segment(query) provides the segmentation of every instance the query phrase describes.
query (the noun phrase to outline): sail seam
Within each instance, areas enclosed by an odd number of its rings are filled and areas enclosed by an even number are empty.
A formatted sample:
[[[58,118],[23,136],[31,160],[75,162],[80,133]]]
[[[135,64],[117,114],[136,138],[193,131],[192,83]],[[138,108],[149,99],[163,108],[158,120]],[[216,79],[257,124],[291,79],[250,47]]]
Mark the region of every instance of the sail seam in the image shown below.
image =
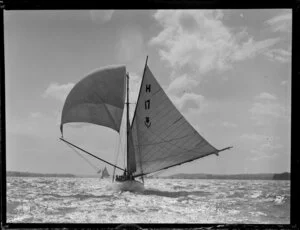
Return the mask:
[[[174,144],[175,146],[182,150],[192,152],[197,153],[199,152],[195,152],[189,149],[182,148],[181,146],[176,146],[178,145]],[[157,135],[150,130],[147,130],[150,132],[154,135],[163,140],[164,142],[165,140],[158,135]],[[166,142],[166,143],[170,145],[170,143]],[[184,154],[179,154],[182,155]]]
[[[171,130],[176,129],[177,129],[185,123],[182,123],[178,125],[172,125],[172,124],[163,130],[166,134],[165,139],[169,134],[170,133],[175,133]],[[156,135],[154,140],[158,139],[157,138]],[[185,132],[183,131],[181,132],[179,133],[181,133]],[[160,130],[157,131],[160,132]],[[166,132],[167,130],[168,132],[168,133]],[[147,129],[146,132],[148,131]],[[176,135],[175,138],[177,137]]]
[[[155,134],[152,132],[154,134],[155,138],[155,140],[160,138],[161,139],[163,138],[161,137],[160,136]],[[170,134],[171,133],[172,133],[170,129],[169,133],[166,134],[164,138],[168,137]],[[176,133],[175,138],[181,133],[183,132],[177,131],[177,135]],[[183,124],[185,123],[183,123],[181,124],[177,127],[177,128],[181,126]],[[150,151],[147,153],[146,154],[147,156]],[[190,138],[189,143],[191,140]],[[194,133],[193,135],[195,135]]]
[[[178,158],[186,154],[191,152],[194,153],[198,154],[198,150],[197,152],[196,149],[200,149],[204,146],[200,146],[200,147],[190,149],[186,149],[182,148],[180,149],[184,151],[179,151],[182,152],[178,154],[180,155],[174,155],[176,154],[171,155],[172,157],[176,156],[176,158]],[[152,158],[148,158],[147,161],[148,161]],[[165,155],[164,153],[163,155]]]
[[[110,112],[107,107],[105,103],[103,103],[104,107],[106,110],[109,116],[112,120],[114,125],[115,125],[116,131],[117,129],[119,133],[120,128],[118,128],[116,123]]]
[[[138,148],[139,159],[140,169],[143,174],[142,160],[142,157],[139,145]],[[139,137],[137,134],[137,141],[139,144]],[[137,128],[138,124],[137,122],[136,125],[136,130],[138,130],[138,126]]]
[[[146,162],[152,162],[166,160],[166,159],[174,157],[174,155],[170,155],[172,156],[167,156],[162,158],[158,158],[154,160],[148,161]],[[182,155],[187,153],[187,152],[191,152],[189,151],[188,151],[186,152],[185,152],[180,155],[176,155],[177,158],[179,158],[178,161],[180,158],[177,156],[182,156]],[[195,157],[196,156],[192,156],[190,157]],[[204,156],[206,154],[205,152]],[[192,159],[194,158],[190,158]],[[176,160],[175,161],[176,163]]]
[[[174,146],[169,147],[164,145],[165,146],[157,146],[157,148],[163,149],[167,151],[162,151],[166,153],[170,152],[173,152]],[[149,149],[151,150],[146,154],[145,155],[145,156],[149,155],[150,157],[150,158],[145,159],[145,161],[147,161],[151,160],[151,157],[151,156],[153,156],[148,154],[152,152],[150,151],[153,151],[153,149]],[[174,157],[174,154],[171,155]],[[164,162],[161,162],[162,165]],[[168,143],[166,144],[171,144],[169,143]],[[161,155],[166,155],[164,154],[163,154]],[[176,145],[175,146],[176,148]]]
[[[177,128],[177,129],[183,125],[184,124],[186,123],[183,122],[181,123],[178,124],[180,125],[175,125],[171,123],[170,125],[162,130],[163,132],[167,133],[167,130],[168,132],[169,133],[175,133],[171,131],[175,129]],[[164,121],[162,124],[158,123],[159,125],[156,126],[161,127],[161,125],[165,123]],[[159,128],[157,132],[160,133],[161,133],[161,131]],[[183,130],[182,132],[184,132]],[[165,134],[167,135],[169,134]]]
[[[191,135],[185,135],[185,136],[177,138],[171,139],[166,141],[160,142],[151,143],[147,144],[140,144],[136,146],[146,146],[158,144],[169,142],[176,140],[182,139],[187,137]]]
[[[177,149],[173,149],[177,147],[175,146],[167,147],[166,145],[164,146],[159,146],[162,148],[168,151],[169,152],[173,152],[172,156],[174,157],[174,156],[178,157],[176,156],[174,151],[178,152],[175,150]],[[151,153],[151,149],[147,154],[148,156],[151,156],[146,159],[149,160],[151,160],[151,158],[152,160],[151,155],[148,155]],[[182,150],[179,152],[185,151],[187,150],[180,149]],[[166,154],[167,153],[163,154],[160,156],[165,156]],[[189,140],[188,142],[190,142]]]

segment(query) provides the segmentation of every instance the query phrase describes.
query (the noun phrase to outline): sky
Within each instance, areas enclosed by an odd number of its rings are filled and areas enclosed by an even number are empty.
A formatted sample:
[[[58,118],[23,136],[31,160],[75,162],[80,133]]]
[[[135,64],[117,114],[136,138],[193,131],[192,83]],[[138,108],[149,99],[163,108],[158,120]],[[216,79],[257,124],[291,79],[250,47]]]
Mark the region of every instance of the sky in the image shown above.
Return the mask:
[[[155,77],[182,114],[205,139],[218,149],[233,145],[232,150],[222,152],[218,157],[214,155],[164,171],[159,175],[168,175],[178,173],[202,173],[225,174],[250,173],[278,173],[290,170],[291,112],[291,9],[278,9],[248,10],[92,10],[70,11],[4,11],[6,123],[6,170],[51,173],[94,174],[97,168],[103,168],[106,164],[86,156],[90,164],[58,139],[61,137],[59,127],[62,109],[65,98],[74,85],[89,73],[104,66],[119,64],[124,64],[130,76],[130,101],[136,102],[147,54],[149,56],[148,65]],[[108,161],[124,166],[124,155],[118,151],[118,133],[111,129],[95,125],[67,124],[64,129],[64,137],[79,146]],[[131,118],[134,110],[134,103],[130,107]],[[107,166],[108,171],[112,174],[112,167]]]

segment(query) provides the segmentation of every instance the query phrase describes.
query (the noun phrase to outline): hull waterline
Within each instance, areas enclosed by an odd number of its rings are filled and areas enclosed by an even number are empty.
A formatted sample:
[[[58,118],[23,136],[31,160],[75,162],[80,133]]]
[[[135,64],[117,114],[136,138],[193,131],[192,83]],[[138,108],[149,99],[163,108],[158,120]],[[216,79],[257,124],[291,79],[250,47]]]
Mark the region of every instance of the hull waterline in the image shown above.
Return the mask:
[[[127,191],[136,192],[140,192],[144,191],[144,184],[140,182],[133,180],[128,180],[124,181],[116,181],[112,184],[112,188],[117,191]]]

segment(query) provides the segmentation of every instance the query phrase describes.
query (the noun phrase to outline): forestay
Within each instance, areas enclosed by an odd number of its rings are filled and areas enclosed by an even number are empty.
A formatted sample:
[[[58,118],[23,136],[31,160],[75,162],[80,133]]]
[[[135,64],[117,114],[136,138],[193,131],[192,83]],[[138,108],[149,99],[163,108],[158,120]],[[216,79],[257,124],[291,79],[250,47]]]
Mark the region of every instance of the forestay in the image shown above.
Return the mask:
[[[125,97],[125,82],[126,70],[125,66],[116,66],[114,67],[107,67],[96,71],[88,75],[74,86],[67,97],[63,108],[61,120],[61,132],[63,133],[62,129],[64,124],[72,122],[85,122],[108,127],[119,132],[124,107]]]
[[[143,175],[183,163],[218,152],[218,150],[208,143],[187,121],[175,107],[154,77],[147,65],[146,65],[135,113],[132,124],[132,133],[134,149],[136,161],[136,169],[135,176]]]

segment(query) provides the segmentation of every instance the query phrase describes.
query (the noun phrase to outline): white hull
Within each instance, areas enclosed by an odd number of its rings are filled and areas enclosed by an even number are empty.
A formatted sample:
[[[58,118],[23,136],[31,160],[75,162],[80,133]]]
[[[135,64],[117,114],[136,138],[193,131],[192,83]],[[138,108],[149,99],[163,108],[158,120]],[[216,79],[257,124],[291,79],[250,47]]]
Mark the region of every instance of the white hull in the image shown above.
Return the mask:
[[[140,192],[144,191],[144,184],[140,182],[133,180],[129,180],[125,181],[115,181],[112,186],[114,190],[119,191],[127,191],[136,192]]]

